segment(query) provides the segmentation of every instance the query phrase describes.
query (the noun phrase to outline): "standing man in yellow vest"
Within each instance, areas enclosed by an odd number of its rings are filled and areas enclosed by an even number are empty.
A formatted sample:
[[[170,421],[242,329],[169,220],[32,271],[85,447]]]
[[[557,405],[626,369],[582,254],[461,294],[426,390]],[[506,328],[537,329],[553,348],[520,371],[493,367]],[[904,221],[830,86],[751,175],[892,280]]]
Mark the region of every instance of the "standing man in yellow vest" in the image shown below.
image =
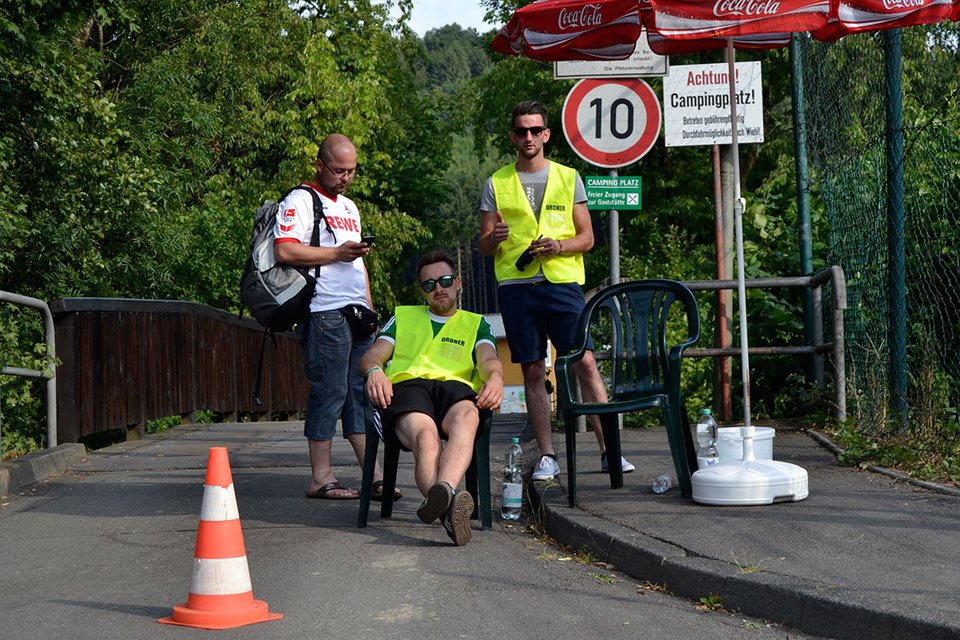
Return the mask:
[[[417,513],[421,520],[428,524],[440,518],[448,535],[458,547],[466,544],[471,538],[469,519],[474,509],[474,500],[461,484],[473,456],[474,444],[479,424],[479,410],[499,407],[503,397],[503,373],[491,327],[481,315],[457,309],[461,282],[450,256],[440,250],[422,256],[418,268],[419,287],[427,306],[401,306],[380,332],[374,344],[359,362],[366,379],[366,390],[372,405],[378,409],[385,434],[392,429],[403,448],[413,452],[415,459],[415,482],[425,498]]]
[[[543,146],[551,139],[546,109],[539,101],[522,101],[514,107],[510,137],[518,151],[517,161],[498,170],[487,181],[481,196],[480,249],[483,254],[493,256],[498,287],[498,299],[513,363],[520,363],[523,374],[528,417],[542,456],[532,472],[534,481],[554,478],[560,471],[552,441],[549,400],[545,384],[545,358],[548,337],[561,355],[573,349],[579,316],[585,304],[581,286],[585,280],[582,254],[593,247],[594,237],[582,179],[575,170],[546,160]],[[585,401],[606,402],[607,394],[591,351],[574,366]],[[604,440],[598,417],[590,416],[601,454],[601,470],[608,471]],[[622,457],[620,463],[624,472],[634,471],[635,466]]]

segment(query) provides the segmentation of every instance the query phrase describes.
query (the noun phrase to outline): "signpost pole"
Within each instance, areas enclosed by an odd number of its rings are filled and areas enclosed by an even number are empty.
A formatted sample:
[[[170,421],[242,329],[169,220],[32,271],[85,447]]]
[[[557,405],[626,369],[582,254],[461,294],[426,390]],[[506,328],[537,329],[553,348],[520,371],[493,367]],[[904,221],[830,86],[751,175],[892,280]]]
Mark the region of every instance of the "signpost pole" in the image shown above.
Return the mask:
[[[610,284],[614,285],[620,282],[619,238],[619,214],[617,209],[609,209],[609,236],[610,258]],[[614,178],[618,177],[618,169],[609,169],[609,175]]]

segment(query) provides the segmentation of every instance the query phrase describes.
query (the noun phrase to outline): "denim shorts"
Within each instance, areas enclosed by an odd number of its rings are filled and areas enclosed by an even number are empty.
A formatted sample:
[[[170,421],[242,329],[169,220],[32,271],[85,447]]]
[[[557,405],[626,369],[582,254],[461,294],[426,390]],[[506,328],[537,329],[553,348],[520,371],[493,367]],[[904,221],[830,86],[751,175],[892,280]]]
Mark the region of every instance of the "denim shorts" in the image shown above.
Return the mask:
[[[536,284],[516,283],[498,287],[498,299],[512,363],[529,363],[544,359],[547,354],[547,337],[553,343],[558,355],[564,355],[578,345],[576,331],[580,315],[585,305],[585,301],[581,287],[575,283],[556,284],[545,281]]]
[[[312,313],[308,322],[300,323],[297,329],[304,352],[305,372],[310,386],[303,434],[310,440],[329,441],[335,436],[337,420],[341,420],[343,437],[365,433],[365,410],[366,401],[364,379],[359,370],[360,357],[373,345],[374,336],[355,341],[344,315],[337,310]]]

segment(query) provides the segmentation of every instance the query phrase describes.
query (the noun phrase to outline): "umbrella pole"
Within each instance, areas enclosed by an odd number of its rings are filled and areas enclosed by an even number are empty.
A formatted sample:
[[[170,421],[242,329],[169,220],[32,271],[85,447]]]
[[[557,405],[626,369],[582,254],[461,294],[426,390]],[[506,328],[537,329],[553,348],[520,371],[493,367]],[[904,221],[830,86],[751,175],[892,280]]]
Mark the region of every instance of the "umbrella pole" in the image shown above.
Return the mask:
[[[732,38],[727,38],[728,79],[731,113],[731,140],[733,156],[733,173],[736,253],[738,277],[738,298],[740,322],[741,367],[742,371],[744,427],[751,428],[750,389],[750,368],[749,364],[744,264],[742,219],[746,203],[741,194],[736,91],[735,53]]]

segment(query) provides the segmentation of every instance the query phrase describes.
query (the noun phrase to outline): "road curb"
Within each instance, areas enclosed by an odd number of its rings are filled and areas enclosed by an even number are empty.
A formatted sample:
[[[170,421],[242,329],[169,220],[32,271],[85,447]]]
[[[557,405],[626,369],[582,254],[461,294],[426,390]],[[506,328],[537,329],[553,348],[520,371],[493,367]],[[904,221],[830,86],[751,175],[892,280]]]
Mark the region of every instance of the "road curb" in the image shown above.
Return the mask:
[[[84,445],[79,443],[65,443],[54,447],[39,451],[5,462],[0,463],[0,496],[7,496],[55,474],[61,473],[71,465],[81,460],[86,454],[86,449]]]
[[[555,481],[547,484],[527,482],[527,487],[531,505],[531,518],[538,521],[547,533],[562,544],[578,549],[587,549],[631,578],[663,586],[671,593],[695,601],[714,594],[721,596],[725,609],[749,616],[767,619],[810,634],[844,640],[946,640],[956,638],[956,627],[948,621],[939,621],[887,611],[857,599],[857,595],[846,588],[764,570],[745,574],[737,564],[695,555],[678,545],[651,537],[579,509],[570,509],[565,491]]]

